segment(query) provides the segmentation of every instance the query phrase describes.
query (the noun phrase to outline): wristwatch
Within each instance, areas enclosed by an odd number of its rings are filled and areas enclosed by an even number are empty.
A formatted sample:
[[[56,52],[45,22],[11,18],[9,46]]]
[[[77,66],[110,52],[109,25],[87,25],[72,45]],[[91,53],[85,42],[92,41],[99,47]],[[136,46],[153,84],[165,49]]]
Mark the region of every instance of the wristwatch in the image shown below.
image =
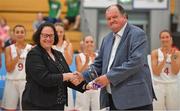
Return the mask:
[[[174,60],[177,59],[177,55],[172,55],[172,57]]]

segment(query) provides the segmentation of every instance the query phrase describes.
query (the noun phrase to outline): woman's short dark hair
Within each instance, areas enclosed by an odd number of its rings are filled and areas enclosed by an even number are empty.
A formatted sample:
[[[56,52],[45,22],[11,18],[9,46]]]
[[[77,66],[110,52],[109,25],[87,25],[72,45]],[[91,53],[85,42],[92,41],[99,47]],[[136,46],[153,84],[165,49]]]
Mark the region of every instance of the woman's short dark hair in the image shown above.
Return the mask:
[[[44,22],[46,23],[41,24],[37,30],[33,35],[33,40],[35,44],[40,45],[40,36],[42,31],[44,27],[51,27],[53,29],[54,33],[54,41],[53,45],[56,45],[58,42],[58,36],[56,30],[54,26],[54,24],[48,22]]]

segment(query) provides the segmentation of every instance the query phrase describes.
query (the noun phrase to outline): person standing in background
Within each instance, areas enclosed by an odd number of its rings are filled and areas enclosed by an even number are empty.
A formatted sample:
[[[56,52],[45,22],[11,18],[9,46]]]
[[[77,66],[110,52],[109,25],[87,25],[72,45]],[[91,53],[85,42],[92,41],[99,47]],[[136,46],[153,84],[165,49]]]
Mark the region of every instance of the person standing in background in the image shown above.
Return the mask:
[[[60,0],[48,0],[49,8],[49,15],[47,21],[51,23],[61,22],[60,16],[61,12],[61,5]]]
[[[6,48],[5,49],[5,57],[6,69],[7,71],[5,85],[2,102],[2,108],[4,108],[6,110],[16,110],[19,108],[16,106],[20,105],[20,109],[22,109],[21,103],[22,97],[22,93],[23,93],[26,81],[25,78],[26,78],[25,67],[25,62],[27,53],[30,51],[32,46],[31,45],[26,43],[25,41],[26,31],[24,26],[22,25],[16,25],[13,29],[13,33],[16,43],[11,45]]]
[[[2,54],[1,56],[2,52],[2,40],[0,38],[0,69],[2,66]]]
[[[43,14],[41,12],[37,13],[37,15],[36,19],[33,23],[33,29],[35,33],[36,31],[40,25],[44,23],[45,22]]]
[[[10,38],[11,40],[10,33],[10,27],[9,27],[5,18],[1,17],[0,20],[0,38],[2,42],[2,47],[4,48],[9,45],[10,45]]]
[[[157,49],[154,49],[151,53],[151,61],[153,76],[153,80],[155,91],[157,97],[157,101],[154,101],[153,103],[155,111],[156,110],[168,110],[166,111],[175,110],[180,110],[178,98],[179,96],[178,88],[179,90],[179,85],[177,81],[179,80],[177,74],[179,73],[180,67],[180,53],[176,48],[172,47],[173,43],[172,35],[168,30],[164,30],[162,31],[161,31],[159,36],[161,43],[161,47]]]
[[[100,94],[100,89],[98,90],[88,90],[83,93],[81,93],[77,92],[76,94],[75,109],[79,110],[80,111],[93,111],[100,110],[99,98]],[[95,58],[97,55],[98,54],[94,51],[95,49],[95,44],[92,36],[86,36],[83,41],[84,45],[83,44],[84,48],[84,52],[79,53],[76,57],[76,67],[77,71],[81,73],[82,72],[87,69],[88,69],[89,65],[93,63]]]
[[[65,25],[65,29],[69,29],[70,26],[73,22],[74,24],[72,29],[74,30],[78,30],[80,25],[80,16],[79,12],[80,8],[80,0],[66,0],[66,2],[65,2],[67,6],[67,13],[65,19],[64,18],[63,22]]]
[[[67,63],[69,64],[67,65],[71,65],[73,57],[73,49],[72,45],[68,39],[66,38],[65,34],[64,25],[61,23],[55,23],[55,27],[58,35],[58,40],[59,38],[57,45],[54,45],[53,48],[54,49],[59,51],[63,54],[65,58]]]

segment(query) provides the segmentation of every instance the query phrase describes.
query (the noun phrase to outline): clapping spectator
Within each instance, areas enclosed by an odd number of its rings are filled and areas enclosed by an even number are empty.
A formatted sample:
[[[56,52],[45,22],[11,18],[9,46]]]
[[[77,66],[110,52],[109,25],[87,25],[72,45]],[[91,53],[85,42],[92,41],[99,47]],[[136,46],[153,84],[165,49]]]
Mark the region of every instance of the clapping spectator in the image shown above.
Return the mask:
[[[161,47],[157,49],[154,49],[151,54],[151,62],[153,75],[153,79],[154,87],[157,99],[157,101],[154,101],[153,104],[155,110],[168,110],[166,111],[173,110],[180,110],[179,108],[178,101],[179,91],[178,93],[179,84],[177,83],[178,79],[178,75],[180,68],[180,53],[177,49],[172,46],[173,42],[172,35],[168,30],[163,30],[160,34],[159,36],[161,44]]]
[[[10,28],[7,24],[7,22],[5,18],[0,18],[0,38],[2,41],[2,47],[6,47],[6,43],[7,45],[10,39]]]

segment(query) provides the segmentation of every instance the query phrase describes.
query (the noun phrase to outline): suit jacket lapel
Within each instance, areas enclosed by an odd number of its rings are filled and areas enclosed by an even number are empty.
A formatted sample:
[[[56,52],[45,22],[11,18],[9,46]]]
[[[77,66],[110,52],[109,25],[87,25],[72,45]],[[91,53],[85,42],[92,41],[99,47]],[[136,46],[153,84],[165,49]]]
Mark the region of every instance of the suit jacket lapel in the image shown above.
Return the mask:
[[[116,51],[115,57],[111,66],[112,66],[114,62],[117,57],[117,54],[119,50],[123,50],[121,48],[123,43],[124,43],[128,33],[128,32],[130,28],[128,23],[127,25],[122,36],[119,44]],[[110,60],[110,55],[111,53],[110,51],[109,58]],[[112,45],[113,45],[113,44],[112,43]],[[111,45],[111,47],[112,47],[112,46]],[[109,60],[108,61],[109,63]],[[107,66],[108,66],[108,65],[107,64]]]
[[[118,52],[118,50],[120,50],[121,49],[122,45],[125,41],[127,37],[127,34],[128,34],[130,28],[128,23],[124,31],[123,35],[122,35],[119,45],[118,44],[117,51],[116,52]],[[116,55],[115,55],[115,58],[116,58]],[[116,54],[118,54],[116,53]]]
[[[108,36],[110,36],[108,41],[106,45],[107,47],[105,49],[106,55],[107,53],[107,58],[104,60],[106,60],[105,62],[106,66],[105,64],[105,69],[109,68],[108,67],[109,62],[111,54],[111,51],[113,46],[114,40],[113,33],[112,33]]]
[[[127,36],[128,32],[130,28],[128,22],[127,25],[121,38],[121,41],[120,42],[117,50],[119,50],[122,45],[124,42]]]

